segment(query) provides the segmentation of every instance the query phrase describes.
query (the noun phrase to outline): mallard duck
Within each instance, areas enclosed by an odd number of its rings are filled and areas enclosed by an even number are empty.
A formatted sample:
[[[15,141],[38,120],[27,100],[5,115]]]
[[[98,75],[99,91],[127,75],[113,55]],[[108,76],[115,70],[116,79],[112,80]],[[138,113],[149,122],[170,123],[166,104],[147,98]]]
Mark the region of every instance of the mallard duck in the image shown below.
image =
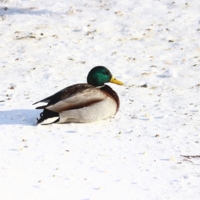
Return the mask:
[[[47,105],[36,107],[36,109],[43,109],[39,119],[37,119],[37,123],[46,124],[59,123],[74,122],[78,122],[82,123],[91,122],[104,119],[116,114],[119,108],[120,102],[119,98],[116,92],[112,88],[104,84],[108,82],[114,83],[119,85],[123,85],[122,82],[114,78],[109,70],[106,67],[100,66],[92,68],[87,77],[87,83],[81,83],[77,84],[67,87],[56,93],[48,97],[33,104],[34,105],[38,103],[43,102],[47,103]]]

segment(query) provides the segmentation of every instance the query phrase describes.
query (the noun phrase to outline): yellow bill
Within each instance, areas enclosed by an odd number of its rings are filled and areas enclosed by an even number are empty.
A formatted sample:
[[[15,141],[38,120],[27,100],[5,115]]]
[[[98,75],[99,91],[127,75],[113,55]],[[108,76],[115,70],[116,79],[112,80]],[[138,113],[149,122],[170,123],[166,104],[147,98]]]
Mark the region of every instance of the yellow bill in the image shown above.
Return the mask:
[[[118,80],[112,76],[110,82],[113,83],[120,85],[124,85],[124,83]]]

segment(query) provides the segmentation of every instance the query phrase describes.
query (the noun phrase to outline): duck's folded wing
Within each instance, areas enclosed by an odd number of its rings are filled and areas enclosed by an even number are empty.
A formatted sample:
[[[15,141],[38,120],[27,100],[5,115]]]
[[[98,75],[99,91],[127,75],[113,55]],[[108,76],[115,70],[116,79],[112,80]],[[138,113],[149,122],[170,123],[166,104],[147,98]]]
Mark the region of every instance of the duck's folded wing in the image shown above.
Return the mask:
[[[60,112],[68,110],[77,109],[89,106],[90,105],[99,102],[103,100],[108,96],[100,90],[94,87],[95,88],[89,89],[85,89],[85,90],[74,95],[64,99],[52,105],[47,106],[46,109],[56,112]]]
[[[48,105],[54,104],[73,95],[82,91],[86,89],[92,88],[93,87],[92,85],[81,83],[83,84],[77,84],[67,87],[52,95],[46,98],[36,102],[32,105],[34,105],[38,103],[45,102],[43,103],[48,103]],[[40,106],[42,107],[35,108],[37,109],[41,109],[45,106]]]
[[[107,96],[106,94],[99,89],[93,86],[86,84],[79,84],[77,85],[72,87],[72,88],[67,87],[69,88],[64,89],[52,96],[45,99],[39,102],[44,102],[48,100],[49,100],[49,103],[45,106],[37,107],[37,109],[45,109],[43,108],[56,112],[60,112],[73,109],[78,109],[84,107],[86,107],[94,103],[104,100]],[[70,88],[70,93],[69,91]]]

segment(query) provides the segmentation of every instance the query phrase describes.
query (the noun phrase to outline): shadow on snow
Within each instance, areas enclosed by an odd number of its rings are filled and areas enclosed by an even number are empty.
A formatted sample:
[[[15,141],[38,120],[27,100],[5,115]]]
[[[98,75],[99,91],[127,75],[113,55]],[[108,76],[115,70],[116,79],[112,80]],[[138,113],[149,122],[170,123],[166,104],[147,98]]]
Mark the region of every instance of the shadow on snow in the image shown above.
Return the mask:
[[[15,110],[1,111],[0,112],[0,125],[15,125],[13,124],[32,126],[36,126],[36,118],[39,117],[39,113],[41,113],[37,111],[39,110],[23,109],[13,109]]]
[[[0,7],[0,15],[6,15],[21,14],[39,15],[46,14],[54,14],[56,13],[47,10],[41,9],[43,10],[38,10],[35,8],[20,8],[8,7],[4,6],[6,7]]]

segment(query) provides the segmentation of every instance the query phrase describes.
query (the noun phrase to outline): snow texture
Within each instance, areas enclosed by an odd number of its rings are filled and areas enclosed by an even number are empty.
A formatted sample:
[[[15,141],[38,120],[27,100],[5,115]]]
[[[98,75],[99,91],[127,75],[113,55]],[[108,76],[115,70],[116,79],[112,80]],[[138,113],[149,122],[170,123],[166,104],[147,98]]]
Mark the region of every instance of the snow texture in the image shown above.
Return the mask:
[[[0,0],[0,113],[0,199],[5,200],[45,200],[61,200],[65,199],[74,200],[119,200],[190,199],[194,200],[200,197],[200,97],[200,0],[194,0],[145,0],[141,1],[135,0],[74,0],[70,1],[62,0],[53,1],[49,0]],[[86,78],[90,69],[99,65],[106,66],[116,78],[124,82],[126,86],[120,86],[109,84],[119,95],[121,102],[119,112],[111,118],[93,123],[82,124],[78,123],[61,124],[55,124],[47,126],[36,125],[36,120],[40,112],[32,104],[72,84],[86,82]]]

